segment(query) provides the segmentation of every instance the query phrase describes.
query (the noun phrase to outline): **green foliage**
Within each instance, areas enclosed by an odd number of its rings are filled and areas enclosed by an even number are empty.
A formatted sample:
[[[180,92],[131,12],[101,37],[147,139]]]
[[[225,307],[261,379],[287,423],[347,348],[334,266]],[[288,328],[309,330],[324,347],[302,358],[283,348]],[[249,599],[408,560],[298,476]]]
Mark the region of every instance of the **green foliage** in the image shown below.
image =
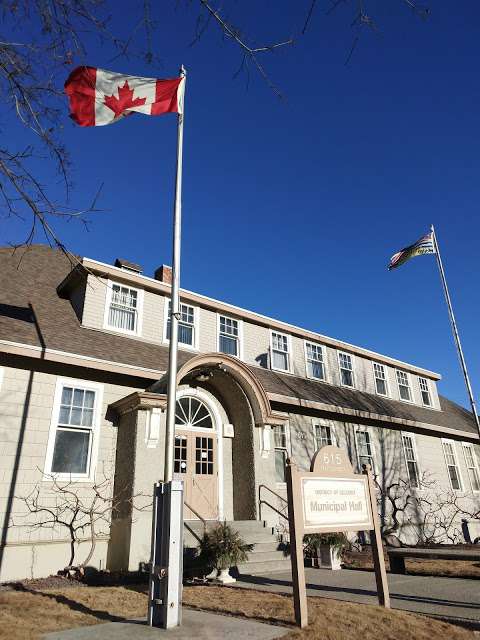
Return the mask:
[[[245,562],[248,558],[248,552],[252,551],[254,545],[246,544],[237,531],[233,529],[225,522],[217,525],[212,529],[206,532],[200,544],[200,556],[207,565],[212,566],[219,570],[227,569],[240,563]]]
[[[307,557],[317,557],[319,547],[322,545],[328,545],[340,552],[348,545],[348,540],[343,532],[334,532],[332,533],[314,533],[305,535],[303,540],[304,546],[304,552]]]

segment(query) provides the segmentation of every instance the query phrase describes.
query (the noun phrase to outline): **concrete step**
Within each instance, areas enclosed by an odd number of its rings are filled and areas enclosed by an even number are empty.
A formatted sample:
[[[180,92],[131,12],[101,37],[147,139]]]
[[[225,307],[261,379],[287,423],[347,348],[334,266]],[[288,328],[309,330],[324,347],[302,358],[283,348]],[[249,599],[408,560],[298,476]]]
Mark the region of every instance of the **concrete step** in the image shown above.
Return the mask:
[[[252,553],[263,552],[282,551],[285,547],[284,543],[282,543],[275,539],[265,542],[261,542],[255,543],[254,549]]]
[[[277,550],[275,551],[268,551],[256,552],[258,551],[249,552],[248,559],[245,564],[274,561],[281,561],[285,559],[285,558],[289,559],[289,556],[287,556],[281,551]]]
[[[291,567],[290,559],[277,560],[273,560],[262,562],[251,562],[243,563],[237,566],[238,574],[242,575],[260,575],[279,572],[286,572],[290,571]]]

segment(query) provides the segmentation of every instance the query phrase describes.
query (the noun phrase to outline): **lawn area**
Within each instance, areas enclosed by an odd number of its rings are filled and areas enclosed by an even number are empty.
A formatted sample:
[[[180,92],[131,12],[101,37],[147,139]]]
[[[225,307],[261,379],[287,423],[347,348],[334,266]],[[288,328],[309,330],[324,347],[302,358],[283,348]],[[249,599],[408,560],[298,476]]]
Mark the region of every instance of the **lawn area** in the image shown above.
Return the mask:
[[[354,604],[329,599],[309,598],[310,626],[302,631],[293,627],[293,605],[290,597],[270,593],[225,587],[203,586],[187,586],[184,590],[184,604],[190,607],[280,624],[289,628],[288,639],[309,640],[350,640],[355,637],[367,640],[428,640],[432,638],[455,640],[474,640],[475,636],[471,631],[422,616],[398,611],[386,610],[377,606]],[[0,638],[11,640],[35,640],[48,632],[86,625],[145,616],[147,601],[145,593],[147,587],[143,586],[91,587],[84,586],[36,590],[25,585],[17,590],[0,590]]]
[[[405,558],[406,573],[409,575],[417,575],[442,577],[454,577],[474,579],[480,579],[480,562],[476,561],[463,561],[449,560],[427,559],[415,559]],[[354,569],[374,570],[372,558],[370,552],[345,552],[344,567]],[[385,560],[387,571],[390,570],[387,553],[385,556]]]

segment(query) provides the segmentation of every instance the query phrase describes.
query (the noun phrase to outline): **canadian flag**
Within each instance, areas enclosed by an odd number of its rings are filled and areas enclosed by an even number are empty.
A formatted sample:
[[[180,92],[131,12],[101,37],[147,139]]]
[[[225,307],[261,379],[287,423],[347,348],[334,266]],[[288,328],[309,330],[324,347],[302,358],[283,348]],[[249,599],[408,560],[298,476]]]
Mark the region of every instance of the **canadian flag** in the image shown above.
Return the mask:
[[[72,71],[65,84],[65,92],[69,97],[71,116],[74,121],[81,126],[95,126],[106,125],[117,121],[121,118],[135,112],[143,113],[149,115],[158,115],[170,112],[183,114],[183,103],[185,79],[183,77],[163,80],[119,74],[94,67],[82,66]]]

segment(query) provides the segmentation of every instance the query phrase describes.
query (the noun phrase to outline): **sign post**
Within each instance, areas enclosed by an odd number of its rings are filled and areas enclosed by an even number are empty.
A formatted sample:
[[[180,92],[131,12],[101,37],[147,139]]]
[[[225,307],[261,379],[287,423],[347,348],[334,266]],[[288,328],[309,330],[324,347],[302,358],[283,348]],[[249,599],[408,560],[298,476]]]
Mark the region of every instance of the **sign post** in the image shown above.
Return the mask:
[[[379,522],[376,505],[375,490],[369,466],[365,464],[363,474],[355,474],[345,451],[337,447],[328,445],[317,451],[312,461],[310,472],[298,470],[289,460],[287,464],[287,489],[295,619],[300,628],[308,625],[308,616],[303,553],[303,536],[308,533],[325,533],[343,531],[357,531],[366,530],[370,532],[379,604],[389,608],[390,604]]]

